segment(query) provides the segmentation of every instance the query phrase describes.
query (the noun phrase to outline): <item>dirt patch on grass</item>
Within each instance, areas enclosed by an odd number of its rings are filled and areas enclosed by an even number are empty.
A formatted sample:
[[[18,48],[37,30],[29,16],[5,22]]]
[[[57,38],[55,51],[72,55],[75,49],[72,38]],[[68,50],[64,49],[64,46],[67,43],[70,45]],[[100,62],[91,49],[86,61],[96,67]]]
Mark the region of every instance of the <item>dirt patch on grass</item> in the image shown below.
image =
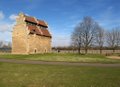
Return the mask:
[[[120,56],[107,56],[107,58],[114,59],[120,59]]]

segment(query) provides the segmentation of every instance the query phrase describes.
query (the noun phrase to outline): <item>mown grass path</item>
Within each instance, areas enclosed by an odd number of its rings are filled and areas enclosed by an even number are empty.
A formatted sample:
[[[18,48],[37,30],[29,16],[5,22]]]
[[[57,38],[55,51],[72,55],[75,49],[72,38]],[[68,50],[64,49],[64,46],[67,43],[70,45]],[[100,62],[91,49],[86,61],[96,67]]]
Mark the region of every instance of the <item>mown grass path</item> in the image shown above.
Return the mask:
[[[53,65],[66,65],[79,66],[95,66],[108,67],[120,67],[120,64],[109,64],[95,63],[85,63],[71,62],[59,62],[45,61],[41,61],[29,60],[25,60],[11,59],[6,59],[2,58],[4,59],[0,58],[0,62],[12,63],[23,64],[40,64]]]

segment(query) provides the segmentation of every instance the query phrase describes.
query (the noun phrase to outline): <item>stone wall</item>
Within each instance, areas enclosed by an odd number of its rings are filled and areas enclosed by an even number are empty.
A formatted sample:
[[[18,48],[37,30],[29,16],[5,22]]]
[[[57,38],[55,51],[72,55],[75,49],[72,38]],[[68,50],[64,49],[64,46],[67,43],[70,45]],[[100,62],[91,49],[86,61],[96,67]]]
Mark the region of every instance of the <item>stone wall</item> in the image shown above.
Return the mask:
[[[25,22],[24,21],[24,16],[20,14],[19,17],[18,19],[17,17],[17,24],[14,26],[12,34],[12,53],[15,54],[26,54],[41,53],[46,53],[51,52],[51,38],[49,37],[42,36],[34,34],[29,34],[30,31],[28,30]]]
[[[32,35],[28,35],[28,40],[29,46],[28,44],[29,49],[28,47],[29,51],[30,54],[37,53],[47,53],[51,51],[51,38],[42,36],[39,36],[35,34],[30,34]]]
[[[27,41],[27,30],[25,28],[27,27],[24,26],[16,25],[14,28],[12,35],[12,53],[15,54],[27,54],[27,44],[28,46]]]
[[[24,21],[24,16],[23,15],[19,15],[19,19],[18,17],[16,21],[17,21],[17,24],[14,26],[12,34],[12,53],[15,54],[27,54],[28,49],[27,48],[27,44],[28,46],[27,41],[27,33],[30,31],[27,30],[26,23]]]

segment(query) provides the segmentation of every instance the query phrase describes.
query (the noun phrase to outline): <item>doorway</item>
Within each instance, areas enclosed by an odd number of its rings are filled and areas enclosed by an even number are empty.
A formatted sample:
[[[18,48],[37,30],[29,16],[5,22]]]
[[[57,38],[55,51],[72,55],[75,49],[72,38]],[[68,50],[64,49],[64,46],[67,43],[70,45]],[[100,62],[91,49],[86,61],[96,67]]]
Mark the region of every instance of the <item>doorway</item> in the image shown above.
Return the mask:
[[[34,52],[35,53],[37,53],[37,49],[35,47]]]

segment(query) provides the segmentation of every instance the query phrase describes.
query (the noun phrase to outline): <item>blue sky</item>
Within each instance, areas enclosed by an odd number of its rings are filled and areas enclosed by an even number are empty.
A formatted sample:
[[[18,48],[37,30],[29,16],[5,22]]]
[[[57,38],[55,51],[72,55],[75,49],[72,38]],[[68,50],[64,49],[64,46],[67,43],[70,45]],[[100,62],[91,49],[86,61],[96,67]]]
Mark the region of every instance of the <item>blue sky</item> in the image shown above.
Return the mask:
[[[39,19],[45,20],[49,25],[49,29],[53,37],[52,41],[52,45],[55,46],[68,46],[70,43],[70,38],[71,34],[74,29],[75,25],[76,25],[81,21],[84,16],[90,16],[96,21],[104,28],[106,29],[110,29],[117,26],[120,26],[120,10],[119,12],[120,6],[120,1],[118,0],[0,0],[0,40],[11,41],[12,36],[11,35],[12,27],[13,27],[15,23],[15,19],[19,12],[22,12],[31,16],[34,16]]]

